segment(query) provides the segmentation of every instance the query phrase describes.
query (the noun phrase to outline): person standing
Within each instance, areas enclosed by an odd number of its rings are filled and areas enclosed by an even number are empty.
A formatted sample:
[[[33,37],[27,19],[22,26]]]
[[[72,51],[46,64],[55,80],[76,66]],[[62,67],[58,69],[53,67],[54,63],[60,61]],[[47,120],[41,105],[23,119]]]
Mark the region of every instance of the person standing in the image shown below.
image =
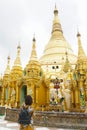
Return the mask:
[[[34,130],[33,123],[33,119],[32,118],[34,110],[31,106],[33,101],[31,96],[29,95],[28,94],[25,98],[25,102],[22,106],[22,107],[21,111],[19,115],[19,119],[18,120],[20,121],[18,121],[20,125],[20,130]],[[24,116],[22,115],[25,114]],[[21,113],[22,113],[22,114],[21,115]],[[22,119],[21,120],[21,118],[22,118]]]

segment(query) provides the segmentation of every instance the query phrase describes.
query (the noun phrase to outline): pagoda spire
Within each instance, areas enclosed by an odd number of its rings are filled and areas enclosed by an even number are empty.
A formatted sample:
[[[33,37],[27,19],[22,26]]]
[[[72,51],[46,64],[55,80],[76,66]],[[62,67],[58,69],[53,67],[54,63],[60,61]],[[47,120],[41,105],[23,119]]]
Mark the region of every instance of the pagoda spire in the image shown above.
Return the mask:
[[[17,47],[17,54],[16,58],[14,62],[14,66],[21,66],[20,54],[21,46],[20,45],[20,41],[19,44]]]
[[[35,34],[32,41],[33,42],[32,45],[32,51],[31,52],[30,61],[33,60],[37,60],[37,56],[36,49],[36,43]]]
[[[81,35],[78,31],[77,35],[78,41],[78,60],[82,59],[82,61],[85,57],[86,59],[86,55],[83,49],[81,41]]]
[[[4,74],[9,74],[10,72],[10,56],[8,56],[7,59],[7,66]]]
[[[11,76],[11,78],[15,80],[16,78],[22,76],[22,69],[20,57],[20,51],[21,49],[20,42],[17,47],[17,54],[16,58],[14,62],[14,64],[12,68],[10,76]]]
[[[25,69],[26,73],[27,76],[28,74],[28,77],[32,78],[36,77],[37,79],[40,74],[41,68],[41,66],[37,57],[36,50],[36,43],[35,34],[32,41],[32,49],[30,58],[28,64],[27,64]]]
[[[61,26],[60,21],[58,17],[58,11],[55,3],[54,16],[53,24],[52,31],[52,37],[57,37],[55,36],[59,37],[57,36],[63,37],[63,32]]]

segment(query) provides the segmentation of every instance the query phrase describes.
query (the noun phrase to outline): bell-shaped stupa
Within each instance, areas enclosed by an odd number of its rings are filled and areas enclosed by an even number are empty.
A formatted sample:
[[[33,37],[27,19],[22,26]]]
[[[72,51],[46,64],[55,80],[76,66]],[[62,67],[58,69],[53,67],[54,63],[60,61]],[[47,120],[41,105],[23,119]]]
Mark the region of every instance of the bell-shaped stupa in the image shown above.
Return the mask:
[[[56,7],[56,4],[55,6],[54,13],[54,17],[53,21],[52,30],[51,37],[48,43],[45,47],[42,57],[40,58],[40,62],[44,69],[46,67],[44,66],[49,66],[49,65],[53,66],[56,62],[56,66],[57,65],[61,66],[63,61],[62,60],[63,57],[65,62],[66,61],[66,57],[65,53],[67,50],[68,55],[68,59],[71,65],[75,65],[77,58],[75,54],[74,54],[72,49],[70,45],[65,38],[63,34],[62,28],[60,22],[59,18],[58,17],[58,11]]]

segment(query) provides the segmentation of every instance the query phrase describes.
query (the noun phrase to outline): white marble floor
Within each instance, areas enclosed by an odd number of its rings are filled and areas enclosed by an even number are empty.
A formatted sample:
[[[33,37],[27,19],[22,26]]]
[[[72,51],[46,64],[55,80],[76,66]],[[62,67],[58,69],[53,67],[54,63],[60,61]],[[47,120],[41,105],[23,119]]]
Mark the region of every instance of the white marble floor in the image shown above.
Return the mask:
[[[19,124],[14,122],[6,121],[6,120],[4,120],[4,116],[0,116],[0,130],[19,130]],[[37,127],[37,126],[34,127],[35,128],[35,130],[69,130],[69,129],[60,129],[60,128]],[[71,129],[70,129],[71,130]]]

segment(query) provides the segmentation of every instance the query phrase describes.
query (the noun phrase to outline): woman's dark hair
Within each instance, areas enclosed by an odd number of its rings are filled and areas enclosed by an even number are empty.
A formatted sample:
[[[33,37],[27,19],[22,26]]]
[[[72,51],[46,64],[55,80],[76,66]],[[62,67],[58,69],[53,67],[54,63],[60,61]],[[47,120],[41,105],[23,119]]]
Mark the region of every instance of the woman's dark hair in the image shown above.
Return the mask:
[[[28,105],[32,105],[32,101],[33,103],[32,98],[30,95],[29,96],[28,94],[25,98],[25,104]]]

